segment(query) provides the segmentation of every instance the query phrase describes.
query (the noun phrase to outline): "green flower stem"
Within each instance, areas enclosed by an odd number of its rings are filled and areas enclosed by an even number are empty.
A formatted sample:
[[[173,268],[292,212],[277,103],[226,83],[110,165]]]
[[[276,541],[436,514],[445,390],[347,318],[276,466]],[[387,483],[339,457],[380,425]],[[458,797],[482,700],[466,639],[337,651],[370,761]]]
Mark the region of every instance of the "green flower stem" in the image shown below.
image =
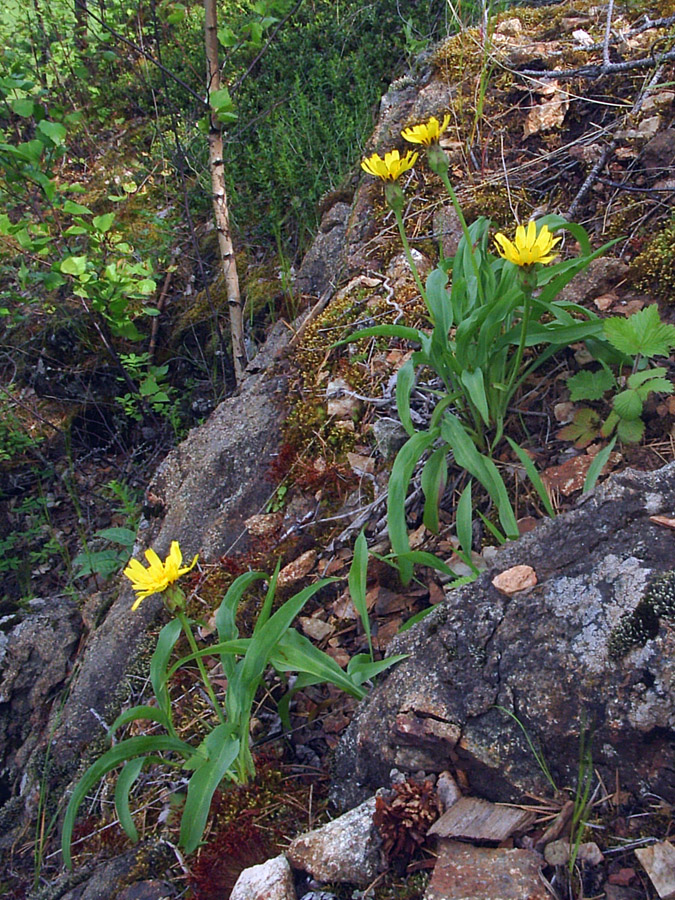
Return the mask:
[[[477,286],[478,294],[482,304],[485,302],[483,291],[483,287],[478,264],[474,252],[472,240],[469,231],[467,223],[455,192],[449,180],[447,169],[440,166],[435,171],[440,177],[450,197],[455,212],[458,217],[467,246],[469,250],[472,265],[477,282]]]
[[[520,370],[527,336],[530,316],[531,312],[532,290],[532,286],[527,273],[523,272],[523,276],[521,281],[524,295],[523,312],[523,316],[521,324],[521,331],[519,343],[515,359],[512,367],[511,374],[504,393],[504,406],[508,405],[511,399],[511,393]]]
[[[201,657],[197,655],[195,659],[199,669],[202,680],[210,700],[221,724],[225,724],[226,721],[220,705],[217,700]],[[180,622],[193,654],[198,654],[199,652],[189,621],[182,610],[179,609],[174,612]]]
[[[411,269],[418,289],[427,306],[428,304],[425,289],[423,285],[416,265],[410,247],[405,231],[403,221],[402,214],[399,209],[393,208],[405,254],[409,265]]]

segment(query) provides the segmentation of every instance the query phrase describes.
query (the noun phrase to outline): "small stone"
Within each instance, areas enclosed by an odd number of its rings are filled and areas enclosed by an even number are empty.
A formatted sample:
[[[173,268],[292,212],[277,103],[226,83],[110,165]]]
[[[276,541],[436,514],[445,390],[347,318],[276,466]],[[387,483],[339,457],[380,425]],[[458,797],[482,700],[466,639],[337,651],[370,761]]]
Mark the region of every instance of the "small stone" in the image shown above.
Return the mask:
[[[408,434],[402,424],[398,421],[389,417],[382,417],[375,420],[372,428],[375,439],[378,452],[385,459],[393,459],[408,438]]]
[[[604,856],[598,845],[594,842],[587,842],[579,845],[577,855],[577,859],[579,862],[583,862],[590,866],[599,866],[604,860]]]
[[[531,566],[523,565],[518,565],[504,571],[496,576],[492,580],[492,584],[499,592],[508,596],[533,587],[537,584],[537,577],[535,571]]]
[[[552,866],[562,866],[567,864],[570,856],[570,846],[568,841],[563,839],[558,839],[546,845],[544,849],[544,856],[548,864]]]
[[[445,813],[448,809],[462,797],[462,793],[453,776],[449,771],[444,771],[438,777],[436,788],[439,805],[441,814]]]
[[[310,573],[316,560],[317,551],[313,549],[302,554],[282,569],[279,573],[277,584],[278,587],[286,586],[300,580]]]
[[[281,855],[263,863],[244,870],[238,878],[230,895],[230,900],[296,900],[296,895],[292,873],[286,857]]]
[[[349,882],[355,884],[367,884],[377,875],[380,861],[379,848],[381,842],[373,821],[376,800],[372,798],[324,826],[294,839],[288,850],[288,858],[293,866],[308,872],[320,882]]]
[[[563,402],[556,403],[553,408],[554,415],[557,421],[561,424],[565,424],[571,422],[573,418],[575,410],[575,404],[570,401],[561,401]]]
[[[262,536],[271,534],[280,528],[282,521],[282,515],[279,513],[271,513],[267,514],[257,514],[250,517],[244,522],[247,532],[254,536]]]

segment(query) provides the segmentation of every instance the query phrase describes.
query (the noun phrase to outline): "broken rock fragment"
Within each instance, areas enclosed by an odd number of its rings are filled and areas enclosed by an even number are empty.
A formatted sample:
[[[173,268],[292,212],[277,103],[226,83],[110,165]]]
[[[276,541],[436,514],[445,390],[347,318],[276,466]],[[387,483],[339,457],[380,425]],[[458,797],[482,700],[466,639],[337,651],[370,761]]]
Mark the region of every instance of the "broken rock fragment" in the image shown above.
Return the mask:
[[[287,854],[292,865],[309,873],[319,882],[348,882],[356,884],[368,884],[377,874],[380,864],[380,839],[373,821],[376,801],[374,797],[325,825],[298,837],[292,841]]]

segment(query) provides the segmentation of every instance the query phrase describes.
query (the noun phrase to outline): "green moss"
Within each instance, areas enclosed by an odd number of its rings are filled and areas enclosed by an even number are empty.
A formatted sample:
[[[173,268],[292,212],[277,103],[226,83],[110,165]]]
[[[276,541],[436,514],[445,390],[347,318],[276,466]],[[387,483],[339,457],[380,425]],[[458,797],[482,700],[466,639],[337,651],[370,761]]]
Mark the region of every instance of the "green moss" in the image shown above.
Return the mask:
[[[675,618],[675,571],[671,571],[651,582],[642,598],[632,612],[625,614],[611,633],[608,642],[608,651],[611,658],[619,658],[635,647],[642,646],[657,636],[660,626],[660,619],[665,618],[670,620]]]
[[[675,216],[673,216],[660,233],[655,236],[646,247],[630,264],[630,271],[636,287],[641,290],[648,291],[670,303],[675,303]]]

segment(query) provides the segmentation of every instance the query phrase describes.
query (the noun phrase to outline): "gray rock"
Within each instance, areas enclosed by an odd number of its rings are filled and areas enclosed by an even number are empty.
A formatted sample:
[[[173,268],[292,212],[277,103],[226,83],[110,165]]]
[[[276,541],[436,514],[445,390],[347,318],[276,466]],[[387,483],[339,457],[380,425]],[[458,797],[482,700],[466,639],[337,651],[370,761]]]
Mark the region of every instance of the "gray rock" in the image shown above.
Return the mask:
[[[376,876],[381,864],[379,848],[381,842],[373,821],[376,801],[374,797],[327,824],[292,840],[287,855],[293,867],[309,872],[319,882],[347,882],[355,884],[367,884]]]
[[[318,296],[337,283],[342,266],[345,249],[345,239],[351,208],[349,204],[342,202],[337,202],[322,217],[320,230],[303,260],[294,282],[294,290]]]
[[[496,556],[497,566],[473,584],[452,592],[427,618],[392,643],[389,652],[411,655],[394,669],[362,705],[336,752],[333,796],[345,809],[385,782],[390,768],[442,771],[451,766],[467,771],[474,791],[492,800],[513,800],[524,791],[545,792],[548,784],[517,722],[497,708],[502,706],[517,716],[551,768],[559,785],[574,784],[578,767],[580,733],[585,720],[593,729],[593,763],[605,779],[612,780],[618,767],[623,788],[674,796],[675,784],[675,631],[659,622],[659,614],[675,609],[672,586],[657,596],[648,584],[673,568],[672,533],[648,520],[656,513],[672,516],[675,509],[675,463],[656,472],[642,473],[627,470],[582,499],[577,509],[544,524]],[[536,587],[507,599],[490,585],[495,573],[517,564],[531,564],[540,580]]]
[[[0,669],[0,771],[9,782],[15,782],[32,751],[37,747],[48,717],[51,702],[67,678],[82,630],[82,619],[74,602],[64,597],[33,604],[28,617],[8,633]]]
[[[375,419],[372,428],[379,454],[385,459],[393,459],[408,438],[408,434],[400,421],[389,417],[380,417]]]
[[[559,300],[574,303],[582,303],[588,300],[592,301],[597,297],[608,292],[620,282],[624,280],[628,271],[628,264],[619,259],[610,257],[603,257],[594,260],[567,285],[563,288],[558,297]]]

